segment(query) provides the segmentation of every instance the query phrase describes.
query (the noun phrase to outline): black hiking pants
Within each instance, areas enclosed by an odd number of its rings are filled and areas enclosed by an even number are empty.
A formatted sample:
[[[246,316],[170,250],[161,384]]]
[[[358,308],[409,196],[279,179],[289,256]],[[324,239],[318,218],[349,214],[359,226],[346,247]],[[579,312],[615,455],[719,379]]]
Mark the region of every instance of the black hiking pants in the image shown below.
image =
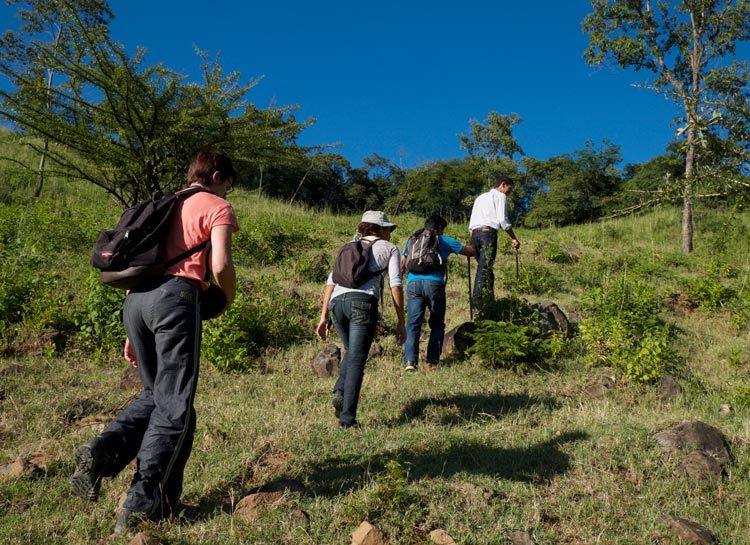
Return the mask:
[[[137,456],[137,467],[123,507],[131,511],[144,513],[153,518],[168,516],[174,511],[182,491],[184,469],[191,452],[196,418],[193,404],[198,378],[201,331],[199,291],[186,280],[175,277],[164,277],[142,289],[133,290],[127,295],[123,312],[124,327],[136,354],[143,390],[117,416],[101,434],[109,451],[116,453],[108,476],[114,476]]]
[[[473,290],[472,297],[474,301],[475,307],[481,311],[485,305],[494,301],[494,264],[497,252],[498,236],[497,230],[486,227],[472,230],[471,243],[475,251],[475,256],[478,263]]]

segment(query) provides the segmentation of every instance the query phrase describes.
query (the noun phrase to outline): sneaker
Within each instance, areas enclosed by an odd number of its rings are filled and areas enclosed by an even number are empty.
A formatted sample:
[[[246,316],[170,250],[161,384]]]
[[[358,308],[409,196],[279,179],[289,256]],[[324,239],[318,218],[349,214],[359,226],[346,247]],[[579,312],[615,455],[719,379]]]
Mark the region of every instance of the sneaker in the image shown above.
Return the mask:
[[[407,362],[405,368],[406,371],[412,371],[416,370],[416,364],[411,362]]]
[[[75,453],[76,467],[75,471],[70,480],[73,490],[73,494],[86,500],[91,501],[96,501],[101,484],[101,481],[105,467],[108,461],[108,457],[105,451],[104,444],[100,437],[96,436],[85,443],[78,448]]]
[[[338,419],[343,408],[343,404],[344,400],[343,392],[340,390],[336,390],[333,394],[332,400],[332,404],[334,408],[335,417]]]

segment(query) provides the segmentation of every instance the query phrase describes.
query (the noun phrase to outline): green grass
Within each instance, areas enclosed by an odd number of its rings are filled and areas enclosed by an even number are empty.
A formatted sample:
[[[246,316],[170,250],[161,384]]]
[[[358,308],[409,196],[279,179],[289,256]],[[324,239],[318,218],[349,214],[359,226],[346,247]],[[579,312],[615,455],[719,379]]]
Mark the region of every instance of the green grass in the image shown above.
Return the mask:
[[[354,529],[365,518],[382,529],[392,544],[426,544],[430,530],[442,527],[461,544],[503,544],[510,529],[530,531],[538,544],[589,544],[680,543],[657,519],[669,513],[698,522],[714,531],[722,543],[746,543],[750,517],[745,500],[750,494],[750,407],[738,405],[730,415],[718,411],[750,382],[750,350],[747,325],[737,330],[730,308],[714,312],[668,302],[690,280],[707,276],[712,259],[738,272],[718,281],[735,294],[748,287],[748,239],[741,236],[750,224],[750,215],[721,210],[697,210],[696,253],[686,257],[679,252],[679,211],[664,208],[638,217],[555,230],[521,231],[520,266],[547,288],[523,295],[531,301],[554,300],[577,322],[582,318],[581,297],[592,288],[627,274],[652,284],[665,301],[663,318],[674,330],[683,396],[667,404],[659,400],[655,387],[619,380],[606,399],[589,399],[581,391],[603,371],[586,367],[581,349],[541,371],[490,370],[466,360],[405,376],[399,348],[391,337],[379,338],[385,354],[368,362],[358,418],[364,429],[346,434],[337,430],[329,395],[333,380],[313,377],[308,364],[323,344],[313,338],[314,319],[307,334],[282,347],[268,347],[252,355],[254,372],[226,375],[204,363],[196,403],[198,427],[185,481],[186,517],[151,529],[161,543],[316,544],[349,542]],[[79,427],[81,417],[111,417],[135,392],[117,387],[126,364],[117,351],[90,352],[73,342],[63,351],[36,349],[38,302],[5,338],[5,355],[0,362],[0,463],[39,452],[54,456],[44,472],[0,482],[0,543],[81,544],[106,541],[113,528],[115,507],[133,472],[132,466],[103,488],[99,502],[90,505],[69,495],[74,448],[97,430],[97,426]],[[0,247],[1,264],[15,263],[74,310],[82,306],[90,247],[97,230],[114,223],[119,210],[95,190],[51,180],[40,203],[25,197],[15,204],[0,205],[0,216],[13,205],[14,235]],[[231,196],[244,231],[267,224],[311,237],[289,254],[261,264],[249,253],[238,274],[245,283],[269,276],[307,303],[318,302],[322,286],[295,271],[295,261],[321,253],[330,255],[352,234],[359,217],[334,215],[264,199],[240,190]],[[672,477],[675,461],[664,459],[651,435],[684,420],[702,420],[723,430],[734,454],[719,485],[702,485]],[[249,524],[231,519],[232,507],[251,489],[282,477],[300,480],[306,489]],[[448,328],[469,319],[465,258],[452,257],[448,289]],[[509,249],[499,255],[496,267],[498,296],[514,286],[516,261]],[[423,218],[407,215],[395,218],[394,242],[401,246]],[[448,234],[467,240],[466,225],[449,225]],[[310,514],[308,526],[294,522],[297,508]],[[558,259],[558,248],[575,255],[575,260]],[[393,309],[386,300],[385,320],[394,323]],[[487,488],[488,498],[465,483]]]

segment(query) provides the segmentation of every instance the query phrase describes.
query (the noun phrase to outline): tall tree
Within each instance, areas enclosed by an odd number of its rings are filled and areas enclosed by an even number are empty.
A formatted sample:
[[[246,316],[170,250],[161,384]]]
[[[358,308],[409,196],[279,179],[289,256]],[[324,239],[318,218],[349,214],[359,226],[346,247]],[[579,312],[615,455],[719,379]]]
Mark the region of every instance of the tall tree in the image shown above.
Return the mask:
[[[515,154],[524,155],[523,151],[513,135],[513,127],[522,121],[517,114],[501,115],[493,111],[488,114],[483,124],[475,120],[470,120],[471,130],[470,135],[460,134],[459,138],[463,147],[471,159],[479,162],[488,185],[492,184],[493,178],[500,174],[506,174],[517,171],[514,159]]]
[[[202,52],[203,65],[202,82],[192,83],[162,65],[144,66],[145,50],[139,48],[132,57],[110,37],[106,19],[92,20],[78,10],[80,0],[55,0],[52,4],[65,13],[68,28],[78,41],[75,48],[64,48],[32,39],[26,42],[24,62],[1,62],[0,72],[10,80],[12,90],[0,90],[0,116],[8,119],[28,135],[51,141],[47,154],[60,176],[88,181],[103,188],[125,207],[150,195],[175,189],[183,184],[188,161],[197,150],[205,146],[221,147],[231,154],[241,169],[257,171],[259,166],[299,153],[295,138],[306,124],[297,122],[288,108],[259,109],[244,99],[256,82],[241,83],[239,73],[224,74],[218,59],[210,62]],[[50,90],[38,76],[43,66],[61,75],[59,84]],[[37,139],[29,138],[27,144],[40,152],[44,149]]]
[[[526,226],[541,227],[578,223],[595,220],[599,217],[607,198],[614,193],[620,180],[619,174],[614,166],[622,160],[619,147],[608,142],[604,141],[598,150],[590,141],[583,150],[542,161],[531,160],[526,162],[527,174],[541,189],[537,192],[525,221]]]
[[[39,97],[37,93],[31,93],[28,99],[32,100],[42,98],[44,107],[51,108],[51,95],[55,71],[51,64],[45,67],[38,62],[37,54],[40,47],[44,45],[59,53],[63,51],[74,57],[83,57],[83,41],[72,30],[75,26],[72,22],[72,16],[84,21],[87,26],[105,28],[112,16],[106,2],[87,0],[77,0],[68,4],[50,0],[6,0],[8,4],[17,6],[21,25],[17,31],[6,30],[0,38],[0,71],[11,76],[12,82],[17,74],[23,74],[24,78],[30,81],[35,80],[46,88],[45,97]],[[42,151],[39,163],[37,179],[34,196],[40,196],[44,181],[44,174],[49,146],[49,138],[43,137]]]
[[[747,76],[749,72],[747,62],[732,61],[737,42],[750,39],[750,2],[746,0],[678,0],[660,1],[652,5],[652,0],[592,0],[593,12],[584,18],[583,27],[591,40],[584,55],[588,64],[598,64],[612,58],[620,67],[651,72],[653,76],[647,86],[673,99],[682,109],[681,123],[684,127],[677,133],[683,138],[685,163],[681,187],[682,211],[682,247],[685,254],[693,251],[693,202],[696,183],[701,177],[698,169],[702,158],[707,166],[715,159],[711,150],[738,155],[741,161],[748,161],[747,149],[742,150],[742,138],[747,145]]]

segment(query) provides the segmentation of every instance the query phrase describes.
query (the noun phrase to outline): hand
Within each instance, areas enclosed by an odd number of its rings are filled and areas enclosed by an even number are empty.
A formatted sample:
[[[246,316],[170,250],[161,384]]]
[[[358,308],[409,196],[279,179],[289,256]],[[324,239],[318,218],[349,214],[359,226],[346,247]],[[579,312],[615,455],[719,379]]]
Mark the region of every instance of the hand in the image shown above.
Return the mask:
[[[399,345],[403,345],[405,343],[406,337],[406,333],[404,324],[401,323],[396,326],[396,330],[395,333],[397,341]]]
[[[124,350],[124,356],[125,358],[133,368],[137,368],[138,364],[135,352],[129,338],[126,339]]]
[[[516,239],[515,239],[513,240],[512,241],[512,247],[517,250],[520,246],[520,241]]]
[[[328,328],[328,322],[327,318],[321,318],[321,319],[316,328],[316,332],[317,336],[323,340],[327,340]]]

